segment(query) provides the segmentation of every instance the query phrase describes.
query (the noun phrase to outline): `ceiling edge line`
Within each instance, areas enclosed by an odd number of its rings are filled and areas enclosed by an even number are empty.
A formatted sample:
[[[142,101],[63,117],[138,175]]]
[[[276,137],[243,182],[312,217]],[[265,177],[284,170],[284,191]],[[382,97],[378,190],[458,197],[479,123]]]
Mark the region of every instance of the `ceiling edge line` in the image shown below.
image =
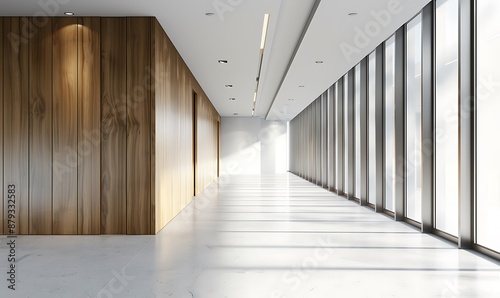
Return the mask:
[[[279,92],[281,89],[289,71],[294,60],[302,43],[305,36],[314,17],[319,6],[321,2],[321,0],[316,0],[303,29],[293,53],[282,78],[280,83],[278,89],[277,89],[272,102],[268,111],[267,111],[265,119],[268,120],[270,112],[272,110]]]

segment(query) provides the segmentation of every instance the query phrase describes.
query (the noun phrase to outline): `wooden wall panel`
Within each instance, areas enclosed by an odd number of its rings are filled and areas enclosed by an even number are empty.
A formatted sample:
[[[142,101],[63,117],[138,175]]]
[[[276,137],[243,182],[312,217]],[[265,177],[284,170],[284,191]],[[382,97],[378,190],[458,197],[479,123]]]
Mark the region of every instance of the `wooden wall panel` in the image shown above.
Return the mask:
[[[211,103],[205,96],[198,96],[196,109],[197,115],[197,142],[198,146],[197,155],[196,182],[197,195],[202,191],[216,179],[218,174],[218,159],[217,157],[219,153],[218,146],[218,134],[220,117]]]
[[[3,186],[4,179],[3,178],[4,167],[3,162],[3,125],[4,121],[3,106],[3,86],[4,82],[3,71],[4,73],[3,64],[4,57],[3,53],[4,41],[3,35],[4,37],[3,25],[4,19],[0,17],[0,118],[1,116],[0,123],[0,213],[1,211],[0,220],[0,234],[3,234],[4,230],[4,217],[7,213],[4,210],[4,197],[5,189]]]
[[[182,155],[182,187],[183,187],[179,211],[185,208],[190,200],[193,196],[192,182],[194,178],[193,169],[193,142],[192,127],[193,123],[192,108],[192,92],[193,92],[188,75],[189,70],[184,64],[180,71],[180,85],[181,91],[180,98],[182,98],[181,116],[182,122],[181,131],[181,135],[183,139],[183,147],[181,151]]]
[[[54,106],[53,115],[53,151],[54,165],[53,188],[53,234],[77,234],[78,220],[77,176],[78,172],[77,106],[77,22],[76,18],[54,18],[53,23],[53,102]]]
[[[173,217],[174,213],[174,202],[176,190],[179,186],[175,184],[175,156],[178,144],[177,133],[175,104],[176,95],[174,82],[176,81],[177,73],[175,57],[175,52],[171,43],[166,36],[160,24],[156,20],[154,21],[155,51],[155,115],[156,121],[155,128],[156,132],[155,145],[155,214],[155,232],[159,232]]]
[[[28,121],[29,115],[28,108],[29,104],[28,91],[28,44],[23,41],[23,25],[27,22],[26,18],[13,18],[4,18],[3,31],[3,41],[4,59],[3,63],[4,79],[4,105],[3,109],[4,133],[4,187],[8,188],[8,185],[15,185],[16,191],[16,234],[28,234],[29,230],[28,211],[29,213],[28,188]],[[7,210],[8,199],[4,198],[4,210]],[[4,232],[7,233],[7,227],[5,223],[6,217],[4,217]]]
[[[182,187],[181,182],[180,165],[181,159],[180,157],[183,143],[181,139],[180,128],[181,124],[180,113],[181,99],[179,96],[180,92],[179,83],[179,56],[173,49],[173,44],[169,45],[172,55],[170,55],[171,61],[172,82],[171,83],[171,94],[169,101],[171,106],[170,110],[171,130],[168,131],[173,134],[173,142],[169,154],[172,166],[171,168],[172,188],[172,192],[171,196],[172,202],[172,208],[170,211],[170,216],[173,217],[180,208],[180,204],[179,203],[181,195],[181,189]]]
[[[101,18],[101,89],[102,95],[101,99],[102,109],[102,141],[101,184],[102,188],[101,199],[101,234],[126,234],[127,223],[126,219],[127,185],[126,165],[127,157],[126,151],[127,147],[127,109],[126,100],[127,94],[126,65],[127,61],[126,18]]]
[[[209,101],[187,66],[156,20],[154,20],[154,39],[152,43],[154,49],[155,85],[153,94],[155,126],[154,155],[154,194],[153,198],[155,225],[154,231],[158,232],[193,199],[193,182],[195,174],[193,159],[193,90],[197,95],[197,129],[199,129],[197,146],[199,149],[197,154],[199,161],[196,171],[196,185],[198,193],[204,190],[217,176],[218,156],[217,135],[219,116]]]
[[[0,18],[0,157],[0,187],[4,190],[8,184],[16,184],[17,208],[17,234],[149,234],[158,232],[193,199],[193,183],[201,192],[217,175],[217,135],[219,116],[159,23],[154,18],[49,18],[45,25],[33,18]],[[193,159],[194,149],[193,118],[197,119],[199,132],[197,140],[199,162],[196,181]],[[0,233],[7,233],[5,212],[7,203],[2,190],[1,203]],[[193,116],[193,91],[198,94],[198,112]]]
[[[161,150],[166,147],[166,126],[167,122],[166,103],[166,89],[169,79],[167,72],[167,54],[168,56],[167,42],[163,35],[163,31],[159,23],[155,20],[153,23],[153,38],[152,45],[154,53],[154,89],[152,101],[154,102],[154,112],[153,116],[156,120],[152,129],[154,132],[154,155],[152,155],[154,167],[154,189],[152,192],[154,200],[154,208],[153,212],[154,216],[154,233],[158,233],[163,228],[164,224],[167,220],[167,213],[166,215],[168,201],[167,194],[167,180],[168,173],[162,170],[167,166],[166,154]]]
[[[150,74],[151,18],[127,18],[127,135],[127,234],[147,234],[151,232],[150,222],[151,206],[150,185],[151,181],[150,154],[150,97]]]
[[[176,116],[177,114],[175,102],[176,96],[176,92],[175,85],[177,80],[176,65],[175,53],[173,50],[173,44],[163,34],[166,43],[165,52],[167,56],[166,61],[167,64],[166,69],[168,79],[165,83],[165,104],[164,109],[166,121],[165,133],[161,136],[158,137],[166,139],[166,144],[161,150],[166,156],[166,164],[162,166],[165,170],[167,181],[166,197],[167,201],[166,205],[167,209],[165,213],[166,218],[164,224],[168,223],[173,216],[174,212],[173,213],[175,203],[174,202],[177,191],[176,177],[176,159],[178,142],[177,135]]]
[[[31,31],[37,33],[30,39],[29,56],[29,150],[29,187],[30,209],[30,234],[52,234],[52,195],[52,151],[52,120],[53,99],[52,88],[52,47],[53,43],[52,24],[52,19],[48,18],[46,26],[36,27],[30,21]]]
[[[78,173],[78,234],[100,234],[101,230],[100,222],[101,212],[101,181],[100,177],[101,147],[100,131],[101,115],[101,103],[100,98],[101,94],[100,65],[100,18],[80,18],[78,30],[78,141],[79,162]]]
[[[156,137],[156,125],[157,121],[156,116],[156,94],[160,88],[156,82],[161,80],[159,69],[158,65],[160,61],[160,54],[157,50],[157,46],[158,40],[156,27],[157,21],[153,17],[150,24],[151,36],[150,56],[151,60],[150,75],[150,109],[150,159],[151,175],[150,194],[151,198],[150,229],[150,234],[157,234],[156,215],[157,202],[156,197],[156,189],[157,185],[156,180],[157,179],[156,172],[157,169],[156,164],[156,148],[157,144]]]

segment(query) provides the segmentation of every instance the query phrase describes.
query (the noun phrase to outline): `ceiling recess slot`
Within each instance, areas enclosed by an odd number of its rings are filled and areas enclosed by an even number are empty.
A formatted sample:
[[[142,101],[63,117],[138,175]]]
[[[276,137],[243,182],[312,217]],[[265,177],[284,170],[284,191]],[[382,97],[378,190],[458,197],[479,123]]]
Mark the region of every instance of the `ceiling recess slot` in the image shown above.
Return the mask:
[[[256,87],[255,89],[253,103],[252,116],[255,116],[257,94],[259,90],[259,84],[261,75],[263,60],[265,47],[266,45],[268,29],[270,15],[265,13],[264,17],[264,21],[263,25],[261,41],[260,50],[259,64],[257,77],[256,78]]]

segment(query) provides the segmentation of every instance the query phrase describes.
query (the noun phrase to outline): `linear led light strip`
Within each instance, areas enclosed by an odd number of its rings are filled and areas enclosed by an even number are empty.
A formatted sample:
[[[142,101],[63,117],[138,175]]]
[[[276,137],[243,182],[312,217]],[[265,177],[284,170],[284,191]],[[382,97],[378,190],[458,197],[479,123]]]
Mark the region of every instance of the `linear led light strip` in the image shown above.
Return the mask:
[[[253,104],[252,116],[255,116],[256,102],[260,79],[261,75],[263,59],[264,55],[264,51],[266,43],[268,30],[269,19],[270,15],[265,13],[264,18],[263,27],[261,40],[260,51],[260,57],[259,68],[256,81],[256,88],[254,93]]]

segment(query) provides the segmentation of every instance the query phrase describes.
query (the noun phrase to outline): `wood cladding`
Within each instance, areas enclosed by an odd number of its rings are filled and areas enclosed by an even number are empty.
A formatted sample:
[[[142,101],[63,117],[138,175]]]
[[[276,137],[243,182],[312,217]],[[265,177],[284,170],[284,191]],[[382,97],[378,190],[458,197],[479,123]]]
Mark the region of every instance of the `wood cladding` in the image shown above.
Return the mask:
[[[53,210],[53,234],[76,234],[78,213],[77,186],[78,146],[77,133],[77,60],[77,40],[77,24],[75,18],[55,18],[53,25],[53,78],[52,82],[53,94],[53,193],[52,201]]]
[[[48,19],[48,23],[46,26],[39,28],[39,32],[33,37],[30,44],[29,65],[30,72],[29,76],[29,96],[30,100],[29,113],[29,161],[30,167],[29,171],[30,225],[30,234],[53,234],[52,224],[53,220],[52,215],[52,167],[53,161],[52,157],[53,151],[52,143],[53,129],[53,106],[52,77],[53,54],[52,47],[53,42],[52,27],[52,19]],[[33,24],[30,24],[33,31]]]
[[[16,184],[17,234],[153,234],[159,231],[192,200],[195,183],[199,192],[216,177],[218,125],[219,116],[156,19],[147,17],[113,18],[49,18],[41,19],[12,17],[0,19],[0,116],[0,167],[0,186],[4,191],[7,185]],[[7,195],[3,190],[1,208],[0,233],[7,233]],[[196,143],[201,147],[195,181],[193,125],[195,117],[199,132]],[[199,95],[196,103],[198,112],[193,114],[193,92]]]
[[[125,234],[127,226],[126,217],[127,189],[127,178],[126,174],[127,166],[127,76],[126,18],[102,18],[101,23],[101,46],[102,54],[101,58],[102,98],[102,162],[101,227],[101,234]]]
[[[4,74],[3,79],[3,100],[4,142],[3,146],[4,162],[4,190],[10,185],[15,185],[16,191],[16,200],[15,204],[16,216],[16,232],[19,234],[29,234],[28,213],[29,204],[28,199],[28,121],[29,115],[28,104],[29,100],[28,95],[28,44],[15,38],[17,36],[22,36],[23,24],[25,24],[25,19],[17,18],[3,18],[3,70]],[[4,202],[4,214],[6,214],[8,201],[5,195],[8,191],[3,191],[5,197]],[[7,233],[6,219],[4,216],[4,233]]]
[[[218,114],[189,70],[158,22],[154,19],[152,47],[153,48],[154,84],[152,98],[155,105],[152,109],[155,122],[153,134],[155,135],[152,153],[152,157],[154,161],[152,191],[152,199],[155,233],[162,228],[192,200],[194,191],[194,176],[200,191],[204,189],[203,185],[208,186],[207,181],[213,182],[217,175],[216,164],[218,159],[213,148],[217,148],[217,139],[209,137],[216,135],[217,123],[220,119]],[[199,130],[196,152],[208,152],[199,155],[197,168],[195,176],[193,161],[194,148],[193,127],[195,121]],[[196,103],[199,107],[193,108],[193,92],[198,95]],[[199,109],[199,113],[193,116],[193,111]]]
[[[101,234],[101,221],[101,152],[100,148],[101,128],[101,101],[100,97],[101,83],[101,70],[100,55],[101,51],[100,32],[101,20],[97,18],[82,18],[78,27],[78,87],[78,133],[78,149],[79,153],[78,168],[78,234]]]
[[[127,193],[127,234],[146,234],[151,233],[151,169],[150,165],[151,161],[150,147],[151,143],[151,95],[150,79],[151,67],[151,34],[144,34],[144,32],[151,32],[152,23],[150,18],[127,18],[127,66],[127,120]]]
[[[197,96],[196,105],[197,129],[197,144],[204,144],[203,150],[196,150],[196,157],[197,162],[196,171],[196,193],[197,195],[212,183],[212,181],[218,177],[219,163],[219,136],[220,118],[209,101],[205,98]]]

